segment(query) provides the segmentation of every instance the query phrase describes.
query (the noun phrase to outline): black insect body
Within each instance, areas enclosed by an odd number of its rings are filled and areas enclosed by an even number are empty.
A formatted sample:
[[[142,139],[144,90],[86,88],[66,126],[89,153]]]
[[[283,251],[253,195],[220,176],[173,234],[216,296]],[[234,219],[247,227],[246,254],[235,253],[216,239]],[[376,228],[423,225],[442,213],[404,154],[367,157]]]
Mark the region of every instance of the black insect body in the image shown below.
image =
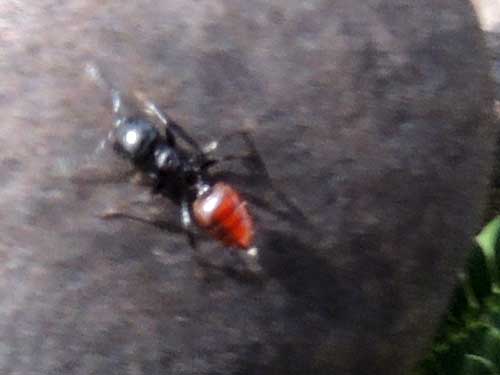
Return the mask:
[[[212,158],[209,153],[217,148],[219,142],[214,142],[203,148],[178,125],[164,113],[152,102],[140,96],[138,98],[144,106],[144,111],[162,125],[162,131],[146,116],[128,116],[124,114],[121,95],[117,90],[110,88],[100,76],[96,69],[89,71],[100,86],[105,86],[111,91],[114,117],[114,127],[108,137],[117,153],[131,162],[136,169],[151,177],[154,182],[153,191],[167,195],[180,204],[181,221],[192,246],[195,247],[196,243],[192,228],[195,224],[228,247],[244,250],[247,254],[256,255],[256,249],[253,245],[254,235],[254,227],[253,220],[248,211],[246,202],[232,186],[223,182],[212,182],[208,169],[224,159],[231,160],[238,157],[232,156],[221,159]],[[180,138],[188,147],[180,147],[177,142]],[[246,137],[245,132],[240,131],[233,135]],[[224,138],[231,138],[233,134]]]

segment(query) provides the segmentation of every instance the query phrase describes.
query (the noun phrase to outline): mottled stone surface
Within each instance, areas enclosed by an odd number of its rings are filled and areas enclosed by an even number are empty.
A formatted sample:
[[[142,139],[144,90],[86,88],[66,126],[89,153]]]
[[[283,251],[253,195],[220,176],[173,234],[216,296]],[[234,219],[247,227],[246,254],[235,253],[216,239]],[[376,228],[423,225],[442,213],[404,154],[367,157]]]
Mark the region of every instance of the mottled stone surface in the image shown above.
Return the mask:
[[[184,1],[68,1],[4,1],[0,6],[0,106],[2,115],[0,168],[3,182],[0,187],[0,373],[7,374],[302,374],[307,373],[404,374],[418,356],[443,310],[472,235],[477,228],[489,171],[492,136],[493,89],[483,40],[470,4],[466,0]],[[256,281],[232,272],[205,271],[197,265],[182,234],[124,220],[103,222],[94,216],[106,208],[144,194],[146,188],[128,183],[98,184],[71,181],[72,167],[83,164],[110,128],[111,118],[108,96],[86,80],[82,72],[85,61],[95,61],[123,91],[142,90],[156,100],[203,142],[248,124],[254,124],[254,138],[276,186],[310,219],[309,227],[264,184],[236,165],[231,171],[248,175],[233,180],[244,191],[259,198],[250,205],[256,216],[263,278]],[[202,250],[225,263],[230,253],[211,250],[216,244],[204,240]],[[177,219],[177,208],[167,201],[160,206],[168,220]],[[99,163],[113,170],[112,160],[103,158]]]
[[[499,32],[486,32],[486,39],[492,62],[492,74],[495,84],[495,102],[497,129],[500,127],[500,25],[499,27]],[[494,166],[493,169],[493,176],[491,186],[491,190],[487,213],[485,218],[487,221],[491,220],[500,214],[500,134],[497,134],[497,141]]]

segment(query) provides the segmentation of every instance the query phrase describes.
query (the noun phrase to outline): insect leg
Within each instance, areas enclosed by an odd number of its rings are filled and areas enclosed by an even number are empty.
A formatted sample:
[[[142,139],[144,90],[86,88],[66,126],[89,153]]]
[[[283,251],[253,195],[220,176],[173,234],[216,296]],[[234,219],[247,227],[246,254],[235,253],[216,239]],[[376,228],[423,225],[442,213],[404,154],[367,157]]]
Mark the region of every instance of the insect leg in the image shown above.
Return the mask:
[[[182,233],[184,230],[176,224],[172,222],[166,220],[162,220],[155,218],[148,217],[136,215],[129,212],[130,207],[135,204],[144,203],[144,202],[136,201],[121,205],[117,207],[109,209],[102,213],[97,215],[97,217],[103,220],[125,219],[135,221],[153,226],[163,230],[167,230],[176,233]]]
[[[205,169],[209,168],[221,162],[239,160],[241,160],[247,169],[254,173],[257,169],[268,184],[272,184],[271,178],[254,142],[249,130],[245,129],[240,129],[223,136],[219,139],[209,143],[202,148],[205,155],[206,162],[201,167]],[[242,139],[246,149],[246,152],[239,154],[226,154],[218,157],[216,156],[210,156],[219,148],[221,144],[226,144],[233,140],[237,140],[238,139]]]
[[[202,149],[204,153],[209,154],[217,150],[221,143],[229,143],[230,140],[239,139],[237,138],[243,139],[245,143],[252,142],[251,139],[249,142],[250,136],[249,131],[245,129],[239,129],[229,133],[216,140],[214,140],[203,146]]]
[[[193,227],[193,221],[190,209],[188,200],[184,197],[181,202],[181,208],[180,212],[181,216],[181,222],[184,230],[187,236],[190,245],[195,251],[197,248],[197,244],[195,236],[192,229]]]

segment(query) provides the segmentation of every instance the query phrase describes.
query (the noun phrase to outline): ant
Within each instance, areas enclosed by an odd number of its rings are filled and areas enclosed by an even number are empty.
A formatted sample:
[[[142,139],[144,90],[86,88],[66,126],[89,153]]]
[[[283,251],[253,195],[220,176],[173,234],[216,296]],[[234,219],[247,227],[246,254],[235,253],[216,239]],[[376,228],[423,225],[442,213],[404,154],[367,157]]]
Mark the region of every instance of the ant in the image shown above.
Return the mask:
[[[88,74],[97,85],[108,90],[111,94],[114,127],[109,134],[106,142],[111,142],[114,151],[123,158],[129,161],[136,170],[151,178],[153,182],[152,190],[154,194],[162,194],[173,198],[180,206],[180,215],[183,228],[193,249],[198,248],[192,227],[197,226],[227,247],[238,249],[253,259],[257,256],[257,249],[254,245],[254,222],[246,203],[237,190],[227,183],[213,180],[209,172],[210,168],[222,161],[244,158],[245,156],[228,155],[221,158],[213,158],[209,154],[217,148],[221,140],[209,143],[206,147],[202,147],[179,125],[165,113],[161,111],[155,103],[141,95],[136,95],[138,100],[143,103],[144,111],[162,125],[163,132],[148,118],[137,115],[129,116],[125,114],[122,95],[104,79],[95,65],[89,64],[86,69]],[[234,136],[243,136],[247,144],[251,141],[246,131],[241,130],[221,138],[225,140]],[[132,216],[118,212],[101,215],[104,219],[120,216],[133,218]],[[188,147],[180,147],[178,140],[182,140]],[[256,153],[256,148],[252,146],[252,150]]]

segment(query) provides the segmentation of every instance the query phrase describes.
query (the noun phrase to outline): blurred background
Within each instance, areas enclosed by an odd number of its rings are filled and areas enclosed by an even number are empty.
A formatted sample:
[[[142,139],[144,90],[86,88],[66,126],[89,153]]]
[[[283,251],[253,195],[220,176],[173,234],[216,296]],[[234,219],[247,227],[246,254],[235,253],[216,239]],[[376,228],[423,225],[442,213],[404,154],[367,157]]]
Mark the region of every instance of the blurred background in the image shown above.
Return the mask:
[[[498,32],[499,28],[500,20],[500,11],[498,2],[491,0],[471,0],[478,14],[483,29],[488,32]]]

